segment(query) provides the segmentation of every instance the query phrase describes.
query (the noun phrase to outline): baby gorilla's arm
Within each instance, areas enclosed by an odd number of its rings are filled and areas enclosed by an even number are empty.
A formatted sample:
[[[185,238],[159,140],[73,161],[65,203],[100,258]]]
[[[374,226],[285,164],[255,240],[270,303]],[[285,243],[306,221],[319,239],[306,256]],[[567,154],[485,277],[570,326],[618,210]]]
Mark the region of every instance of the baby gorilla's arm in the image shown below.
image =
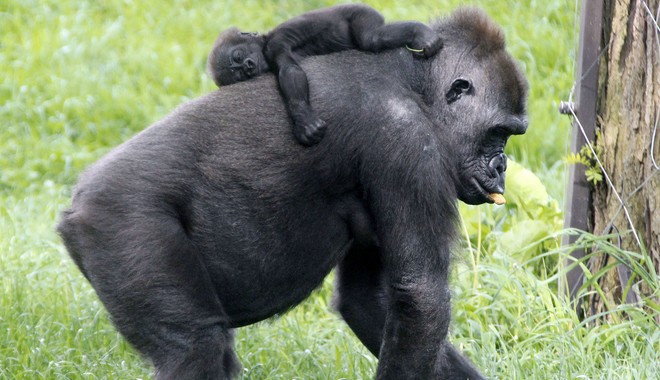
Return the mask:
[[[374,52],[406,46],[417,55],[427,57],[434,55],[442,46],[440,38],[430,27],[418,22],[401,22],[390,24],[384,24],[384,19],[380,13],[373,8],[360,4],[347,4],[313,11],[294,18],[280,25],[267,35],[264,53],[266,59],[278,77],[280,89],[294,124],[294,135],[298,142],[305,146],[315,145],[323,138],[327,126],[314,112],[309,102],[309,93],[307,77],[298,63],[302,58],[313,55],[327,54],[344,50],[357,49]]]

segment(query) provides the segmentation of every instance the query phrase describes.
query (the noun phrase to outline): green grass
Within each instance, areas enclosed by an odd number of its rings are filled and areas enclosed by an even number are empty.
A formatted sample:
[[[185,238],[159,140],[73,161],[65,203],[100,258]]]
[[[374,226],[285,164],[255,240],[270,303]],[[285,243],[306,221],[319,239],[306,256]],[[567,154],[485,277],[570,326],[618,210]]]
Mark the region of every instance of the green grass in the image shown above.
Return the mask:
[[[235,2],[203,1],[47,1],[5,0],[0,3],[0,152],[0,379],[113,379],[150,378],[151,369],[114,329],[96,295],[72,263],[54,232],[58,213],[68,205],[71,187],[80,171],[116,145],[171,111],[176,105],[214,89],[204,72],[205,57],[218,32],[232,24],[247,30],[266,30],[292,16],[331,3],[319,1],[253,1]],[[526,136],[513,138],[507,150],[523,167],[511,168],[507,207],[462,207],[464,238],[457,252],[454,273],[454,320],[450,337],[492,379],[653,379],[659,371],[660,333],[651,308],[621,307],[608,315],[605,324],[582,323],[567,304],[557,297],[558,264],[569,252],[558,247],[560,229],[565,153],[569,123],[555,108],[570,92],[575,51],[574,0],[472,1],[486,9],[506,30],[510,51],[520,60],[530,82],[530,129]],[[377,363],[328,306],[332,286],[329,278],[321,289],[300,306],[285,315],[238,331],[236,340],[246,379],[360,379],[373,377]],[[380,1],[370,3],[391,20],[413,19],[426,20],[446,13],[462,1]],[[585,244],[595,244],[613,254],[636,255],[618,251],[601,240],[585,237]],[[658,291],[658,275],[644,268],[635,269]]]

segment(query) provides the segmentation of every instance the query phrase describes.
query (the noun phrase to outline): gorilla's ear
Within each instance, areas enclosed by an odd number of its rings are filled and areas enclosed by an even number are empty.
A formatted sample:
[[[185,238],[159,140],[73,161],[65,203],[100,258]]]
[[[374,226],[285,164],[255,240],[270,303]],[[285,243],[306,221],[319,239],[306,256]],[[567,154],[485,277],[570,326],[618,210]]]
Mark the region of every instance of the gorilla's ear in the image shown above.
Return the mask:
[[[459,99],[464,94],[471,94],[473,89],[470,81],[466,79],[462,78],[458,78],[453,81],[449,90],[445,95],[448,105]]]

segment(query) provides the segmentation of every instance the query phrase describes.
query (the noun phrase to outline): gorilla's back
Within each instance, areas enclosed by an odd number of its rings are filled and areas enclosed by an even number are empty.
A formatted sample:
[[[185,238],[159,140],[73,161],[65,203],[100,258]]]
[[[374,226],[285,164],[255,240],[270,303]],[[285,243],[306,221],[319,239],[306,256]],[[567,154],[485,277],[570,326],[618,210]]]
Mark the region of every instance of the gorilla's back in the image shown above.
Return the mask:
[[[139,247],[130,247],[132,241],[149,240],[148,236],[178,235],[200,255],[214,285],[230,296],[221,301],[236,325],[250,323],[286,309],[305,298],[313,288],[308,286],[291,287],[291,283],[318,284],[344,254],[350,240],[345,221],[334,211],[336,205],[324,196],[324,187],[315,170],[315,154],[296,143],[291,132],[291,126],[272,76],[229,86],[183,104],[169,115],[111,151],[81,175],[75,190],[71,208],[64,212],[59,228],[72,256],[84,273],[99,273],[99,269],[89,270],[85,262],[99,263],[98,254],[109,259],[124,252],[141,252]],[[255,287],[252,271],[271,266],[275,268],[315,268],[302,273],[286,270],[273,270],[267,287]],[[97,248],[82,247],[93,240]],[[239,261],[241,266],[227,265]],[[97,256],[87,261],[84,256]],[[282,284],[283,290],[272,284]]]

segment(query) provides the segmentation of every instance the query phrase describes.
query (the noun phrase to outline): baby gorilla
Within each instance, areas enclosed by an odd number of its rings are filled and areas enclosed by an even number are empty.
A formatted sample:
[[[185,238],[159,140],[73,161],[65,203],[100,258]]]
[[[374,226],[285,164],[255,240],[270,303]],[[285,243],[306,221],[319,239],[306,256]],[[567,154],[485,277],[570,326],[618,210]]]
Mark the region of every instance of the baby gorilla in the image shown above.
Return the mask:
[[[360,4],[346,4],[308,12],[285,22],[266,34],[245,33],[233,28],[223,31],[217,39],[207,61],[207,69],[218,86],[227,85],[255,77],[271,69],[278,78],[280,89],[286,104],[288,112],[294,123],[294,136],[303,146],[310,146],[319,142],[325,133],[326,127],[324,122],[316,116],[309,102],[308,80],[299,63],[305,56],[320,55],[352,49],[376,52],[405,46],[417,56],[426,58],[434,55],[443,45],[437,34],[428,26],[418,22],[401,22],[385,24],[382,15],[371,7]]]

